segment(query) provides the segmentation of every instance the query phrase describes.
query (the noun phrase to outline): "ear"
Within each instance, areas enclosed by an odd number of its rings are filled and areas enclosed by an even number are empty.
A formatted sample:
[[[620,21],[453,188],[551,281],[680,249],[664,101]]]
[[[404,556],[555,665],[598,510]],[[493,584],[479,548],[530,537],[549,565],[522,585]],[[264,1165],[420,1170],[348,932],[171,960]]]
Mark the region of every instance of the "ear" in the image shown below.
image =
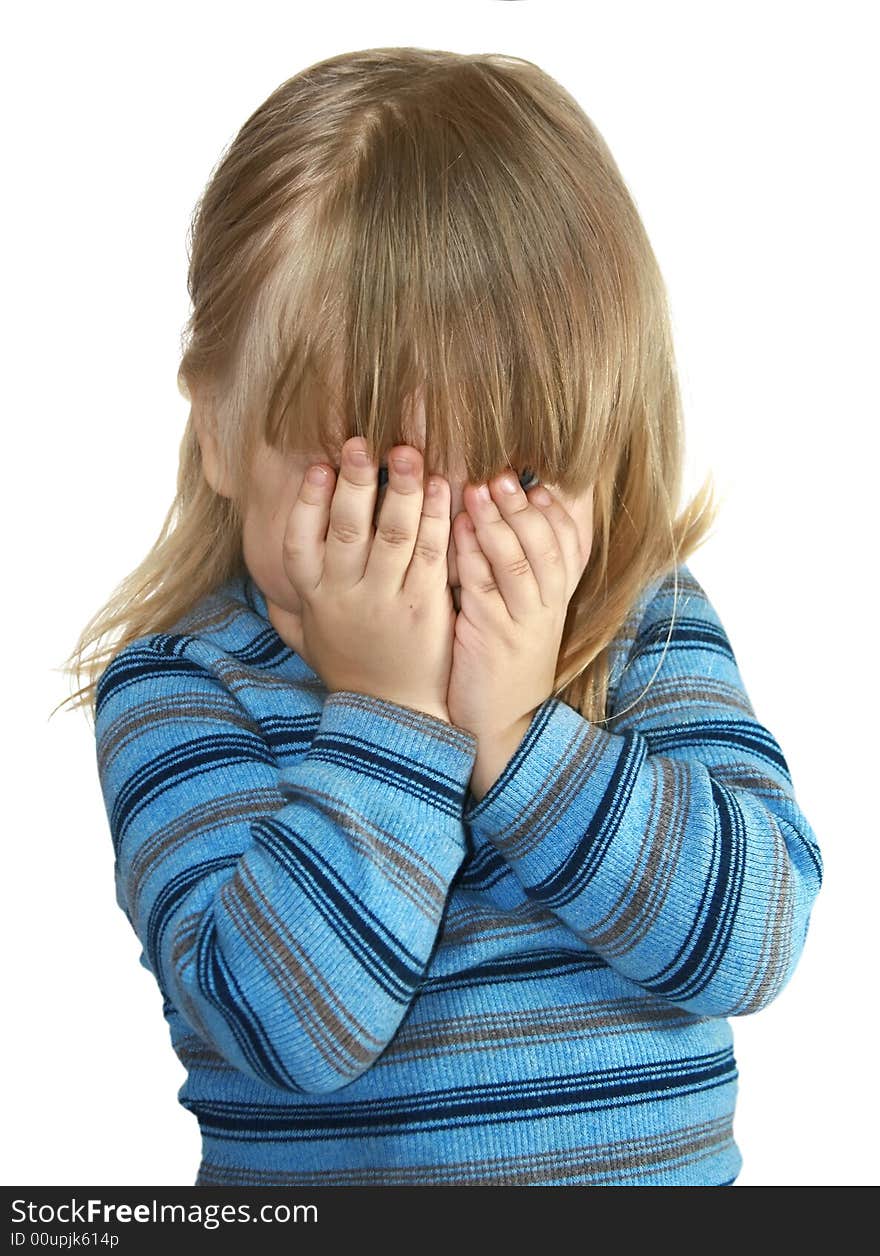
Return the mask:
[[[192,399],[191,415],[196,429],[201,451],[202,463],[205,476],[210,485],[218,495],[225,497],[233,497],[232,483],[225,461],[217,434],[215,418],[209,409],[195,394]]]

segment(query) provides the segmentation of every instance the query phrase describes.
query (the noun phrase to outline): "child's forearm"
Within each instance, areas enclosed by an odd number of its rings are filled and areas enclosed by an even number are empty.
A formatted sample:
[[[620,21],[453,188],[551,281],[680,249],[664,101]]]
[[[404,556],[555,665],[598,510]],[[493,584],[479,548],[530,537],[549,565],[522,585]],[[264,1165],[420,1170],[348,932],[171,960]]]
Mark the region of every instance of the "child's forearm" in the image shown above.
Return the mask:
[[[476,801],[480,801],[499,777],[518,748],[531,722],[532,712],[504,732],[478,736],[478,748],[470,783],[470,791]]]

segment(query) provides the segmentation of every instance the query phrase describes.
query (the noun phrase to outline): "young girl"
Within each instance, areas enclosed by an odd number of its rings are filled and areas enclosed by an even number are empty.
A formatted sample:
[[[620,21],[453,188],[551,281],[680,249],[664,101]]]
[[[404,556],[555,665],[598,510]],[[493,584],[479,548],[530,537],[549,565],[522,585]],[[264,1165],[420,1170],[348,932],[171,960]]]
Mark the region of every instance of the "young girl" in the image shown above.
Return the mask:
[[[156,546],[85,629],[74,656],[90,682],[72,696],[95,709],[98,769],[114,848],[117,898],[139,939],[187,1078],[177,1097],[198,1119],[204,1147],[196,1185],[447,1184],[731,1184],[742,1164],[732,1131],[737,1075],[728,1018],[763,1009],[789,981],[801,953],[823,865],[777,740],[755,717],[722,623],[686,561],[713,521],[708,486],[681,512],[682,424],[665,289],[638,213],[606,144],[571,96],[528,60],[397,47],[335,56],[286,81],[248,119],[213,174],[193,221],[189,281],[193,307],[179,381],[193,405],[182,444],[177,496]]]

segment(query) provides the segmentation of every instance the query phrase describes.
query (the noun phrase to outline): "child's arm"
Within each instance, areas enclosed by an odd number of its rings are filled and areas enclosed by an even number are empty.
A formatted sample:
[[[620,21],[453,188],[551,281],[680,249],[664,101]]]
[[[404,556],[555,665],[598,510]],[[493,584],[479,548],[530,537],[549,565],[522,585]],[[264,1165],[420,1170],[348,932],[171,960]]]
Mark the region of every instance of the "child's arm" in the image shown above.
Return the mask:
[[[198,660],[194,639],[162,634],[133,643],[115,658],[99,681],[96,720],[98,768],[116,855],[117,897],[144,947],[141,959],[190,1027],[236,1068],[272,1086],[292,1091],[325,1092],[341,1087],[369,1068],[393,1035],[412,1000],[433,949],[449,886],[465,854],[461,814],[477,743],[469,734],[419,711],[347,691],[328,695],[315,731],[314,716],[298,715],[292,695],[290,717],[262,733],[243,704]],[[269,740],[289,751],[301,743],[303,755],[279,773]]]
[[[644,988],[698,1014],[733,1015],[759,1010],[773,999],[791,976],[803,947],[811,909],[821,883],[822,863],[815,836],[796,802],[787,764],[772,734],[756,720],[729,642],[717,615],[692,573],[682,564],[674,625],[667,645],[673,606],[673,576],[663,581],[647,607],[615,695],[612,731],[590,723],[566,704],[550,697],[537,709],[516,752],[486,795],[464,815],[474,834],[492,842],[519,878],[528,897],[556,914],[612,966]],[[654,675],[649,691],[632,711],[626,710]]]

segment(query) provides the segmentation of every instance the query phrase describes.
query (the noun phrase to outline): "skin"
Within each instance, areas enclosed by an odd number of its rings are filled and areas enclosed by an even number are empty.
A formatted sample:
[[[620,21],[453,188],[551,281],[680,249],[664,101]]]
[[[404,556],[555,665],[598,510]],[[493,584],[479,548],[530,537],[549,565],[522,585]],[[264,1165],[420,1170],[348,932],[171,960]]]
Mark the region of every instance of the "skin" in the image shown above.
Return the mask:
[[[502,490],[503,471],[488,482],[489,500],[484,502],[460,465],[449,478],[451,525],[447,554],[448,580],[456,613],[455,637],[447,703],[450,722],[476,736],[478,749],[470,786],[474,798],[482,799],[518,747],[537,707],[551,694],[567,606],[590,556],[593,530],[593,486],[573,498],[549,484],[550,503],[539,504],[540,487],[524,492],[517,482],[518,469],[508,468],[516,488],[510,495]],[[300,637],[301,601],[287,573],[282,556],[285,531],[311,465],[329,466],[324,458],[308,452],[285,454],[261,443],[251,468],[250,498],[244,521],[243,548],[246,567],[265,597],[270,621],[284,640]],[[196,410],[195,417],[206,477],[217,492],[230,496],[219,450],[210,429]],[[413,446],[395,446],[388,457],[424,449],[424,410],[417,410]],[[353,438],[343,446],[364,446],[361,438]],[[334,479],[331,475],[327,506],[332,498]]]

